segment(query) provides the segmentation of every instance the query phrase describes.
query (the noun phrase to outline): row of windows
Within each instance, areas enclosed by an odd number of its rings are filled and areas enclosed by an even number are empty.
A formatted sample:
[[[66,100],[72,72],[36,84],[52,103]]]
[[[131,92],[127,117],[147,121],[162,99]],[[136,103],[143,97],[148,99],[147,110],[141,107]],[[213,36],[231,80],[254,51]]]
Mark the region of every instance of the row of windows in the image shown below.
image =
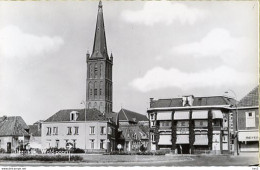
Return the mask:
[[[55,140],[55,147],[58,148],[60,147],[60,140]],[[73,148],[76,148],[76,139],[72,139]],[[66,146],[69,140],[67,139],[65,139],[65,144],[64,148],[66,148]]]
[[[100,65],[96,64],[98,63],[92,64],[90,62],[89,67],[89,77],[90,79],[95,78],[95,79],[99,78],[103,78],[104,76],[104,67],[103,63],[100,63]],[[112,65],[108,64],[106,66],[107,79],[108,77],[111,81],[112,77]]]
[[[104,68],[103,63],[100,63],[100,64],[99,68],[97,63],[93,64],[89,64],[89,78],[100,78],[104,77]]]
[[[103,101],[102,103],[101,101],[99,106],[97,102],[94,102],[94,104],[92,108],[92,104],[90,101],[87,107],[90,108],[88,109],[95,108],[101,111],[101,112],[106,111],[107,112],[111,112],[112,110],[112,104],[108,103],[106,103],[106,108],[104,109],[105,106],[103,106]]]
[[[213,134],[212,137],[212,141],[216,143],[220,142],[220,138],[219,134]],[[223,143],[224,142],[228,142],[228,135],[223,135],[222,138]],[[154,142],[155,142],[155,135],[153,134],[151,134],[151,141]],[[207,135],[207,132],[196,133],[195,131],[195,134],[206,135]],[[186,133],[181,133],[184,134]]]
[[[102,97],[103,94],[104,96],[103,91],[103,82],[102,81],[98,82],[93,82],[95,83],[89,82],[89,88],[88,86],[89,91],[88,94],[89,98],[92,98],[97,99]]]
[[[104,95],[104,91],[103,82],[101,81],[99,82],[89,82],[88,87],[88,98],[91,99],[102,99],[103,95]],[[112,98],[112,84],[111,84],[108,82],[106,82],[105,87],[106,91],[105,89],[105,96],[106,100],[110,100],[111,102]]]
[[[76,127],[67,127],[67,135],[79,135],[79,127],[75,126]],[[52,127],[54,128],[48,127],[47,128],[47,134],[46,134],[47,136],[54,135],[58,135],[58,127]],[[100,129],[100,134],[102,135],[106,134],[106,128],[105,126],[101,126]],[[95,134],[95,126],[90,126],[90,130],[89,134],[91,134],[91,135]],[[110,126],[109,129],[108,134],[112,134]],[[53,129],[53,134],[52,132]]]
[[[91,102],[89,102],[88,107],[89,109],[94,108],[99,109],[97,110],[102,110],[104,106],[103,107],[103,102],[100,102],[100,103],[99,107],[97,102],[95,102],[94,101],[93,108]]]
[[[47,127],[47,134],[46,135],[48,135],[48,136],[52,134],[52,135],[58,135],[58,127],[53,127],[53,128],[50,127]],[[52,129],[54,130],[52,131]],[[53,133],[52,133],[53,132]]]
[[[95,149],[95,139],[91,139],[89,140],[90,144],[90,148],[92,149]],[[100,149],[104,149],[105,140],[103,139],[101,139],[100,142]],[[60,147],[60,140],[55,140],[55,147],[58,148]],[[73,148],[76,148],[77,147],[76,140],[77,139],[72,139]],[[65,139],[65,144],[64,148],[66,148],[66,146],[69,141],[68,139]]]
[[[208,121],[206,120],[194,120],[195,127],[207,127],[208,125]],[[181,121],[177,121],[177,123],[176,127],[189,127],[189,121],[179,120]],[[170,127],[172,126],[171,121],[159,121],[160,123],[160,127]],[[217,119],[216,119],[212,121],[212,125],[215,127],[217,127],[221,126],[221,121]],[[151,121],[151,127],[154,127],[156,121]],[[224,119],[224,123],[226,123],[226,119]]]
[[[95,139],[90,139],[90,148],[92,149],[96,149],[95,146]],[[100,142],[100,149],[104,149],[105,140],[103,139],[101,139]]]

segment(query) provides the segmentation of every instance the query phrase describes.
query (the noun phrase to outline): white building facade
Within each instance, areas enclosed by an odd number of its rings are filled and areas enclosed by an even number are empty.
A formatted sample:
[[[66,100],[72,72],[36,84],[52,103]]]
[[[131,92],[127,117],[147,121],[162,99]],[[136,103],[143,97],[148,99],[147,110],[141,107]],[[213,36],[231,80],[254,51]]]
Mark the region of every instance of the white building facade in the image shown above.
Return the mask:
[[[115,150],[116,127],[115,123],[108,119],[96,109],[89,109],[86,113],[86,120],[84,120],[84,110],[62,110],[58,112],[54,115],[42,123],[42,149],[55,148],[65,148],[68,143],[72,144],[74,148],[79,148],[84,150],[87,152],[110,152]],[[69,117],[69,120],[65,119]]]

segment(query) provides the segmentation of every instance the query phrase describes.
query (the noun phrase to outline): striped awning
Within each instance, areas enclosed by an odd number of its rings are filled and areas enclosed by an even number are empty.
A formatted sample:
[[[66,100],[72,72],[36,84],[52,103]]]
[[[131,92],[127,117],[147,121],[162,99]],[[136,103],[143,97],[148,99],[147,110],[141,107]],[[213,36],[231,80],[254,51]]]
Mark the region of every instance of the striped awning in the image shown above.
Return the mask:
[[[215,119],[223,119],[223,115],[221,111],[219,110],[212,110],[212,118]]]
[[[206,135],[195,135],[195,140],[194,145],[208,145],[208,136]]]
[[[189,144],[189,135],[177,135],[176,145],[177,144]]]
[[[160,136],[159,140],[158,145],[172,145],[171,139],[171,135],[160,135]]]
[[[206,110],[196,110],[192,111],[192,119],[208,119],[208,111]]]
[[[174,120],[185,120],[189,119],[189,113],[190,115],[189,111],[176,111],[174,114]]]
[[[172,120],[172,112],[170,111],[166,111],[168,112],[157,112],[157,120]]]

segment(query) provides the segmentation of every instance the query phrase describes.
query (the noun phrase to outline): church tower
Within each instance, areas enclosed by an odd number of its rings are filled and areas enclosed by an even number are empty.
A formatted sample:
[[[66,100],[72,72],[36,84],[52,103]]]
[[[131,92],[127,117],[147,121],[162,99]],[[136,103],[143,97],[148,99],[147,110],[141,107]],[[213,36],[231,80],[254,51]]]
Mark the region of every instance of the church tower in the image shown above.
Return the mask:
[[[94,43],[93,47],[92,54],[87,53],[87,81],[86,100],[87,108],[95,108],[101,111],[103,114],[112,112],[113,108],[112,97],[112,75],[113,57],[111,52],[110,58],[108,55],[107,50],[105,31],[103,14],[102,3],[100,0],[98,7],[98,10],[96,26],[95,32]]]

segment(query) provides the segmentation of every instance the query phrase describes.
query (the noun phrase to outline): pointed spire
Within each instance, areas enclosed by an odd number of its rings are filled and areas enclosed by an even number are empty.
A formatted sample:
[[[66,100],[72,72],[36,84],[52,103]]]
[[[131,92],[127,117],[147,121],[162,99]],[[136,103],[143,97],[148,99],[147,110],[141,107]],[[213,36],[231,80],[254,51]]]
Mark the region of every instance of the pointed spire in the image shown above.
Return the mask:
[[[103,15],[102,3],[103,2],[99,1],[98,10],[96,26],[94,42],[93,49],[91,57],[95,58],[96,57],[108,58],[107,49],[106,40],[105,31]]]
[[[110,59],[113,63],[113,56],[112,51],[110,55]]]
[[[102,1],[100,0],[99,3],[99,8],[102,8]]]

